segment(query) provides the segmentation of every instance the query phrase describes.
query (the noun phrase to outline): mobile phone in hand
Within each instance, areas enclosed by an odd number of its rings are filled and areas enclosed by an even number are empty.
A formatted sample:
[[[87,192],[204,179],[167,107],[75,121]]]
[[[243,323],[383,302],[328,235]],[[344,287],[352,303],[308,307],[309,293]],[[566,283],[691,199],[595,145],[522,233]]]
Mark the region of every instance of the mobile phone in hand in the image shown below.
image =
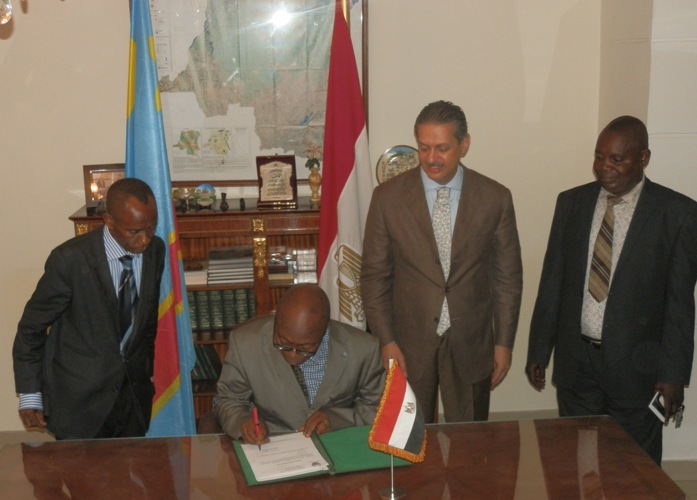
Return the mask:
[[[660,392],[656,392],[648,405],[651,411],[659,418],[661,422],[665,423],[665,410]]]

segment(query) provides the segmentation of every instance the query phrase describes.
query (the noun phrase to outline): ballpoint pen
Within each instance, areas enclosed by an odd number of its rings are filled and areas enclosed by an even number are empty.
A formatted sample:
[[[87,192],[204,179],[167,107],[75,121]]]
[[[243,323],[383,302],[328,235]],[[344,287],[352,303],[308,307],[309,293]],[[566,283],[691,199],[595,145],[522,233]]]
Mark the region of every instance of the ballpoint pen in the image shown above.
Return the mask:
[[[260,428],[257,406],[253,407],[253,418],[255,429],[256,436],[258,437],[260,433]],[[261,450],[261,444],[258,444],[258,449]]]

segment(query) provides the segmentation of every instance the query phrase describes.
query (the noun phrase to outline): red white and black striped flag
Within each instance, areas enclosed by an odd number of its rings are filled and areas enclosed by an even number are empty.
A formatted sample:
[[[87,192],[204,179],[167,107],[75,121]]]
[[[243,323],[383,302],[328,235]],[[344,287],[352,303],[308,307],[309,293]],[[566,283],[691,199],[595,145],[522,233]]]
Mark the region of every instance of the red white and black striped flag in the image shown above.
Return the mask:
[[[414,462],[424,461],[426,444],[426,431],[422,411],[417,403],[415,395],[401,369],[396,361],[392,361],[387,377],[385,387],[378,410],[369,434],[369,447]]]
[[[328,81],[323,159],[322,198],[321,202],[318,258],[319,284],[328,295],[331,305],[332,318],[361,328],[365,328],[365,318],[360,295],[360,276],[362,260],[362,238],[370,200],[374,186],[368,151],[368,143],[364,109],[355,57],[348,27],[341,10],[341,3],[337,0],[336,5]]]

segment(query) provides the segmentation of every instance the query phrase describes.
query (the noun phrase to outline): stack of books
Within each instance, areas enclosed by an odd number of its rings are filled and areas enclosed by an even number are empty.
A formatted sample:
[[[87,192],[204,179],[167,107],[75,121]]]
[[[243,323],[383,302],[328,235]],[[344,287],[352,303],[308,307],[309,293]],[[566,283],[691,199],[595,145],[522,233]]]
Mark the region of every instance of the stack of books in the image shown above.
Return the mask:
[[[221,247],[213,247],[209,249],[208,257],[207,276],[207,285],[223,285],[230,284],[249,283],[253,282],[254,275],[252,249],[251,245],[239,245],[241,246]]]

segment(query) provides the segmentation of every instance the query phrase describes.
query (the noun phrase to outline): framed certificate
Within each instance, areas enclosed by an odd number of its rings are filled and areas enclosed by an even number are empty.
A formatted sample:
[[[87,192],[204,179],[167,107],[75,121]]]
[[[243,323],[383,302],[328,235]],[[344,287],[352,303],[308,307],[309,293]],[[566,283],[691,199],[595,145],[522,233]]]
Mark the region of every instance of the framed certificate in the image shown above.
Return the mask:
[[[275,155],[271,156],[257,156],[256,160],[259,189],[259,198],[257,207],[261,209],[274,209],[297,208],[297,183],[295,159],[295,155]]]

